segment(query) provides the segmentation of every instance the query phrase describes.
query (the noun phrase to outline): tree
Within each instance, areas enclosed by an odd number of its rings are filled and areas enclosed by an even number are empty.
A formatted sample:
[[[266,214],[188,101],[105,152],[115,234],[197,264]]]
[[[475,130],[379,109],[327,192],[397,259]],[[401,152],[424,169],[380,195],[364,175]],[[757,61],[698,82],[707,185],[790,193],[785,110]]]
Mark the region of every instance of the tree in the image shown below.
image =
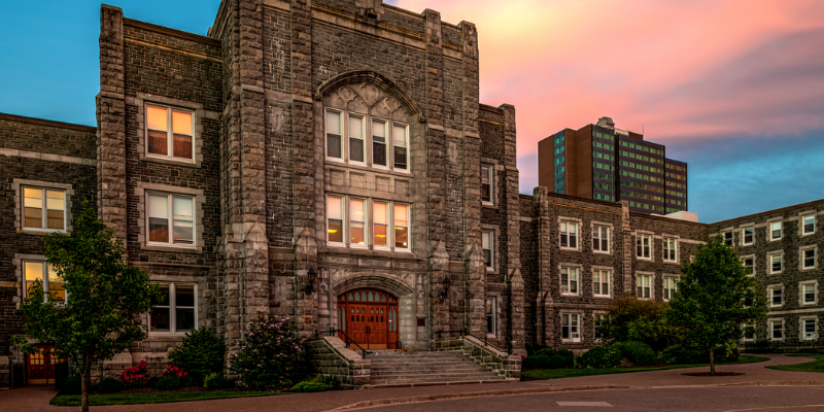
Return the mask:
[[[21,346],[23,353],[34,353],[38,349],[28,340],[54,345],[54,350],[59,357],[68,359],[79,367],[82,375],[82,411],[88,411],[88,395],[92,365],[112,358],[117,354],[129,348],[135,340],[145,339],[145,333],[137,314],[144,313],[161,298],[158,287],[150,282],[149,273],[127,263],[122,240],[113,238],[114,231],[97,218],[87,200],[83,202],[85,210],[76,221],[74,233],[70,236],[56,232],[46,237],[46,258],[63,280],[67,298],[65,305],[54,303],[54,296],[44,296],[42,284],[38,282],[30,289],[20,309],[25,318],[24,329],[25,336],[14,337],[13,342]]]
[[[636,341],[645,343],[657,352],[663,349],[667,346],[673,335],[672,330],[666,318],[666,311],[669,307],[667,303],[659,303],[653,300],[644,300],[638,299],[630,293],[617,296],[611,304],[601,328],[602,333],[609,339],[617,342]]]
[[[683,275],[676,284],[677,290],[670,302],[670,308],[667,312],[667,317],[671,324],[677,327],[684,346],[709,353],[711,375],[715,373],[714,349],[718,346],[738,341],[743,337],[742,325],[752,324],[766,314],[766,299],[761,288],[749,270],[744,267],[732,248],[726,245],[719,235],[700,246],[693,262],[684,261],[681,268]]]

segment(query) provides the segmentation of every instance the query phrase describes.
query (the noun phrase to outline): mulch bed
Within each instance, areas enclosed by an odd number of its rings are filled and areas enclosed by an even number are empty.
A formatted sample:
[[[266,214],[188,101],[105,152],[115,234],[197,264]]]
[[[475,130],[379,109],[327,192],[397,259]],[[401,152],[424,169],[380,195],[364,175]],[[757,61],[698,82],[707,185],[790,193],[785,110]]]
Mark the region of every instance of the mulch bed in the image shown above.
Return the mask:
[[[190,387],[184,387],[171,391],[158,389],[149,387],[139,388],[133,388],[121,390],[115,393],[122,394],[146,393],[169,392],[232,392],[236,391],[240,392],[245,391],[250,391],[250,389],[233,388],[225,389],[208,389],[197,386]],[[91,395],[108,395],[108,393],[94,391],[88,393]],[[290,389],[283,389],[272,392],[290,392]]]
[[[744,373],[726,372],[716,372],[714,375],[708,372],[704,372],[706,373],[686,373],[681,375],[687,376],[708,377],[720,377],[735,376],[739,376],[744,375]]]

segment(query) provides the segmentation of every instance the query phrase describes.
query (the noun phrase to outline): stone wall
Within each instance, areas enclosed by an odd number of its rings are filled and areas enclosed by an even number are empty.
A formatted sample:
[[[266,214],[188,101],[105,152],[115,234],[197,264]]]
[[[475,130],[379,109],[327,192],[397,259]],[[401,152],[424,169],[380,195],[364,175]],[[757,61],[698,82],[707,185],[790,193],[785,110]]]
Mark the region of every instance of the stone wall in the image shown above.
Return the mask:
[[[346,347],[343,341],[336,337],[325,337],[308,340],[305,345],[306,351],[305,355],[310,366],[310,373],[314,376],[331,376],[345,389],[354,389],[362,387],[370,383],[371,360],[363,358],[360,354]]]

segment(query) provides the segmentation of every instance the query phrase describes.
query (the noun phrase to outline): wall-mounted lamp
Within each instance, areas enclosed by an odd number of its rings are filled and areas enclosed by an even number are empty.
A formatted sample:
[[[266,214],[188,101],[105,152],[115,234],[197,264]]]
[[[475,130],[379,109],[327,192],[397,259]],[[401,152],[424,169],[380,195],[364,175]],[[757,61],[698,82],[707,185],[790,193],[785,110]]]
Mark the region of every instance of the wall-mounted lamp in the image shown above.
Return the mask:
[[[440,293],[439,296],[441,302],[443,302],[447,296],[448,290],[451,284],[451,282],[447,274],[442,281],[442,285],[443,289]]]
[[[313,291],[313,286],[315,281],[317,277],[317,273],[314,269],[314,268],[310,266],[310,268],[307,273],[308,277],[308,283],[305,288],[305,291],[306,295],[311,295]]]

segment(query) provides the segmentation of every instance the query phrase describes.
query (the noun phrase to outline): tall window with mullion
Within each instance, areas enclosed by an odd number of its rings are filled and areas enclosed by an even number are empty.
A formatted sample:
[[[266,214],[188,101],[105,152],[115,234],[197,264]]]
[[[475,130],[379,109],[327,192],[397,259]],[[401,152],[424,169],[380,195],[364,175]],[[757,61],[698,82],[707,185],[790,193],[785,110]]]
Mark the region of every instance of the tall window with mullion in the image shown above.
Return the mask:
[[[326,112],[326,154],[328,158],[343,160],[342,119],[341,113],[336,111],[328,110]]]
[[[813,248],[803,250],[803,269],[811,269],[816,267],[816,250]]]
[[[393,139],[394,161],[394,169],[399,170],[408,170],[408,148],[407,127],[395,124],[393,128]]]
[[[754,228],[752,227],[747,227],[743,229],[743,245],[752,245],[754,240]]]
[[[344,242],[343,225],[343,197],[328,195],[327,198],[327,234],[328,232],[327,242],[342,243]]]
[[[579,269],[572,267],[561,267],[561,294],[572,295],[577,295],[579,292]]]
[[[375,201],[373,204],[373,221],[374,219],[373,228],[374,236],[373,245],[377,247],[389,247],[388,238],[389,234],[388,229],[388,220],[389,222],[388,213],[389,213],[388,204],[384,202]]]
[[[386,122],[378,120],[372,120],[372,162],[374,166],[378,166],[387,167],[387,160]]]
[[[365,201],[362,199],[356,199],[350,199],[349,212],[349,228],[350,244],[355,245],[366,245],[365,224],[366,211],[365,208]]]
[[[487,335],[497,335],[497,297],[491,297],[486,299],[486,305],[487,331]]]
[[[595,270],[593,274],[593,283],[594,295],[597,296],[607,297],[610,296],[610,270]]]
[[[560,229],[561,235],[560,243],[561,247],[577,249],[578,227],[578,223],[574,222],[562,221],[560,224]]]
[[[409,209],[408,205],[396,205],[394,207],[394,213],[395,231],[394,235],[395,243],[395,249],[399,248],[404,249],[408,248],[409,216]]]
[[[665,277],[663,280],[663,298],[666,302],[672,299],[677,288],[676,283],[677,279],[674,277]]]
[[[364,118],[361,116],[349,115],[349,161],[355,163],[365,163],[364,124]]]
[[[23,228],[28,229],[55,231],[64,231],[66,228],[66,196],[64,190],[51,189],[32,187],[23,187],[24,203],[24,221]]]
[[[772,240],[776,240],[781,238],[782,236],[782,223],[781,221],[777,221],[775,222],[771,222],[770,225],[770,239]]]
[[[494,261],[495,257],[494,250],[495,243],[494,238],[494,231],[489,230],[482,232],[482,248],[484,259],[485,264],[488,269],[494,269]]]
[[[580,342],[580,314],[562,314],[562,340],[569,340],[573,342]]]
[[[811,214],[809,215],[805,215],[803,218],[803,234],[808,235],[806,234],[811,234],[815,232],[815,214]]]
[[[651,258],[651,250],[652,236],[647,234],[639,234],[636,238],[636,255],[638,258],[649,259]]]
[[[605,226],[601,226],[595,225],[593,228],[593,250],[603,252],[609,252],[609,228]]]
[[[193,245],[195,241],[194,224],[194,197],[156,193],[149,194],[148,210],[149,242],[154,243],[176,244],[181,245]]]
[[[663,243],[664,249],[664,253],[663,257],[665,261],[676,262],[677,260],[677,240],[673,238],[664,238]]]
[[[194,147],[194,117],[193,112],[174,108],[152,104],[146,104],[147,144],[147,153],[153,155],[164,156],[185,159],[193,159]]]
[[[492,183],[493,177],[492,170],[493,170],[492,166],[484,165],[481,168],[481,199],[483,203],[492,204]]]
[[[23,261],[25,276],[25,287],[27,296],[31,294],[33,285],[37,280],[41,281],[43,289],[44,297],[47,301],[50,295],[52,301],[59,302],[66,302],[66,294],[63,280],[58,274],[54,267],[45,261]]]
[[[637,287],[637,297],[641,299],[652,299],[652,275],[638,275],[636,279]]]
[[[196,289],[195,285],[180,284],[175,283],[159,284],[159,286],[162,296],[162,301],[152,307],[150,315],[150,331],[160,333],[178,333],[190,331],[196,327]]]

